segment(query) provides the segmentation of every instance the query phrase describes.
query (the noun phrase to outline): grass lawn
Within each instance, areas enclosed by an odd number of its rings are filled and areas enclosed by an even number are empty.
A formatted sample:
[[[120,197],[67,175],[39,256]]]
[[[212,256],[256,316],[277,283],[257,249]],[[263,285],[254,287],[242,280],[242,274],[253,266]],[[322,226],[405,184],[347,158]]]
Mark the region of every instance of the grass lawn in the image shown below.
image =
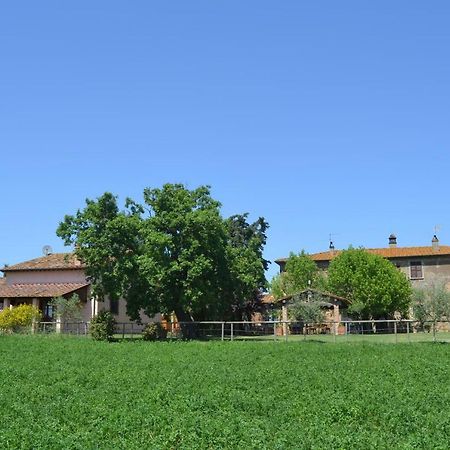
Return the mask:
[[[188,342],[146,343],[139,340],[107,344],[84,338],[53,336],[1,336],[0,341],[0,448],[55,449],[230,448],[250,449],[319,448],[423,448],[448,449],[450,440],[450,344],[416,343],[391,345],[360,343],[327,345],[316,342]]]

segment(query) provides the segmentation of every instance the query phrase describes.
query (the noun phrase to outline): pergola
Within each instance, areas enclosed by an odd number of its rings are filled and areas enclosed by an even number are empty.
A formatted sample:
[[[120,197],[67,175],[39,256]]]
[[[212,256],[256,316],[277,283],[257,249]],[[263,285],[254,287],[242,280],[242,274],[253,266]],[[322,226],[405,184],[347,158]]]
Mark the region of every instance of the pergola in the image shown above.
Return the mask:
[[[285,336],[288,332],[287,321],[288,323],[288,307],[295,301],[299,301],[307,303],[319,298],[318,304],[325,309],[332,310],[330,321],[337,325],[341,320],[341,309],[347,308],[351,302],[351,301],[345,298],[328,292],[324,292],[313,288],[308,288],[300,292],[267,302],[273,306],[271,307],[281,307],[283,326],[283,333]],[[336,335],[338,331],[335,325],[334,330]]]

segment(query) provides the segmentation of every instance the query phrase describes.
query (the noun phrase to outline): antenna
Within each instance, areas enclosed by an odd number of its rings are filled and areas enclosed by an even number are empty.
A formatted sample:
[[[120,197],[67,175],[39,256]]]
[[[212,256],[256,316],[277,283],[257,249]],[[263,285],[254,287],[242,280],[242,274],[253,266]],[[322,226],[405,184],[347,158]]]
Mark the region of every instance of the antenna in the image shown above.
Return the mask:
[[[45,245],[42,249],[43,254],[44,256],[48,256],[52,254],[53,253],[52,248],[50,245]]]
[[[435,225],[434,228],[434,233],[436,236],[441,229],[441,225]]]
[[[332,238],[335,236],[339,235],[335,233],[329,233],[329,250],[334,250],[335,248]]]

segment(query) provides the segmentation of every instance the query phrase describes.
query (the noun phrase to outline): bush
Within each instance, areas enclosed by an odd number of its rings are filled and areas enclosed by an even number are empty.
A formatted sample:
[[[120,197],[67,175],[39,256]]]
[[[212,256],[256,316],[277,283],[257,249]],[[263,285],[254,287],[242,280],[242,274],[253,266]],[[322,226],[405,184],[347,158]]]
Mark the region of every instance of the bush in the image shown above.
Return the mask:
[[[21,330],[23,328],[32,326],[33,321],[39,320],[41,316],[39,309],[31,305],[27,304],[23,304],[18,306],[11,309],[5,309],[0,312],[0,330],[4,332],[16,332]]]
[[[110,312],[106,311],[101,311],[95,316],[91,319],[90,326],[90,331],[91,335],[94,340],[103,341],[112,341],[115,330],[116,322],[114,316]]]
[[[167,332],[162,326],[159,322],[152,322],[154,323],[150,323],[144,328],[143,333],[143,340],[149,341],[153,341],[165,339],[167,335]]]

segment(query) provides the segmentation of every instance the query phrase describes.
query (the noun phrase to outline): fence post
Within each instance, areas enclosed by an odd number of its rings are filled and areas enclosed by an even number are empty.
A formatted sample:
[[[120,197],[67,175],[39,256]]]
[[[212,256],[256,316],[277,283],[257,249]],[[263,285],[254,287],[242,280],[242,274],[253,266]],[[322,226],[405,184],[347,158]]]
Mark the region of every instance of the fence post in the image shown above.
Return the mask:
[[[89,334],[88,333],[88,323],[86,322],[84,322],[85,335]]]
[[[285,342],[288,342],[288,337],[289,331],[288,324],[286,321],[284,324],[285,331],[284,336],[285,334]]]
[[[234,324],[232,322],[230,325],[230,340],[233,341],[233,328]]]
[[[123,323],[122,326],[122,338],[124,341],[125,337],[125,323]]]
[[[224,341],[225,327],[225,322],[222,322],[221,325],[221,341]]]
[[[410,323],[411,322],[407,321],[407,334],[408,342],[410,342]]]
[[[345,322],[345,330],[346,342],[348,342],[348,322]]]
[[[436,342],[436,321],[433,321],[433,342]]]
[[[338,328],[338,323],[336,322],[334,323],[333,336],[333,342],[336,343],[336,339]]]
[[[56,319],[56,323],[55,330],[57,334],[61,333],[61,317],[58,315]]]
[[[395,320],[394,325],[394,329],[395,339],[395,343],[397,343],[398,342],[397,337],[397,323]]]
[[[131,322],[131,337],[133,341],[134,339],[134,335],[133,326],[133,322]]]
[[[277,340],[276,330],[277,332],[276,325],[277,325],[275,321],[274,320],[273,325],[274,328],[273,335],[274,340]]]

